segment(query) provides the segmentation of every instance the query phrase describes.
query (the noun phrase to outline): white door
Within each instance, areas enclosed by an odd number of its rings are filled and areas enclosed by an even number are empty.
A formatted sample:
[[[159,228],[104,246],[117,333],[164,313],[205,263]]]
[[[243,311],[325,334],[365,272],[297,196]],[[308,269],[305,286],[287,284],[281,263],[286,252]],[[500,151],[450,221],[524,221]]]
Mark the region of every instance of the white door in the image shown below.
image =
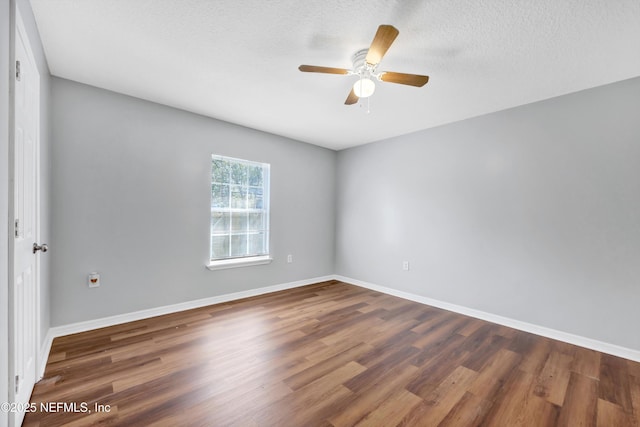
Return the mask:
[[[11,385],[12,401],[19,405],[28,403],[36,378],[37,337],[36,332],[38,317],[37,293],[39,276],[38,263],[39,251],[33,251],[38,238],[38,214],[39,124],[39,85],[40,79],[20,15],[16,12],[14,96],[14,119],[12,152],[14,161],[12,174],[13,180],[12,196],[13,214],[12,276],[11,301],[11,344],[10,365],[12,370]],[[13,426],[20,426],[25,413],[14,413]]]

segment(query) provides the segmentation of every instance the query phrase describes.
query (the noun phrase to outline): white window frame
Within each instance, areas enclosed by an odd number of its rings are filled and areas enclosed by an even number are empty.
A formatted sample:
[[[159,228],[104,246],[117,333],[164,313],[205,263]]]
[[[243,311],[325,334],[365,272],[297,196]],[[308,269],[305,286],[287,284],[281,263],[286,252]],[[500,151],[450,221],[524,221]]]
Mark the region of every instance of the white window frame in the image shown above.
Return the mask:
[[[232,208],[230,202],[228,207],[224,208],[217,208],[213,206],[213,188],[211,191],[211,196],[210,203],[211,213],[218,212],[226,212],[230,213],[229,226],[229,237],[233,236],[231,216],[235,213],[254,213],[259,212],[264,215],[265,227],[262,231],[264,234],[266,250],[266,254],[259,254],[239,256],[232,257],[212,258],[213,254],[212,241],[213,234],[212,229],[212,217],[210,217],[209,228],[209,262],[207,266],[208,270],[215,270],[267,264],[271,262],[269,237],[270,211],[269,201],[270,197],[270,164],[225,156],[212,154],[211,159],[211,170],[212,172],[210,180],[211,187],[216,184],[213,180],[213,165],[214,160],[223,160],[232,163],[238,163],[253,166],[258,166],[263,169],[262,186],[262,209],[251,208]],[[249,186],[247,185],[246,192],[248,198],[249,192]],[[231,189],[229,190],[229,197],[231,201]]]

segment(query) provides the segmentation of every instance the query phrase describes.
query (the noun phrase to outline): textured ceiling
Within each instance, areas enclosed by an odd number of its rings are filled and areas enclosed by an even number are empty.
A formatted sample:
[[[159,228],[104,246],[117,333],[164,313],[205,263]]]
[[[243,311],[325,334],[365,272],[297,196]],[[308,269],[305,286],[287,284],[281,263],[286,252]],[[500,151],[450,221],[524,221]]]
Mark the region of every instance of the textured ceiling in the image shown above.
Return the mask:
[[[49,65],[53,75],[333,149],[346,148],[633,77],[640,76],[640,0],[367,0],[340,1],[258,0],[31,0]],[[378,68],[383,70],[430,75],[430,81],[423,89],[389,83],[378,83],[368,114],[366,105],[347,106],[343,103],[356,77],[298,72],[297,65],[304,64],[350,68],[352,53],[369,46],[379,24],[392,24],[401,32]]]

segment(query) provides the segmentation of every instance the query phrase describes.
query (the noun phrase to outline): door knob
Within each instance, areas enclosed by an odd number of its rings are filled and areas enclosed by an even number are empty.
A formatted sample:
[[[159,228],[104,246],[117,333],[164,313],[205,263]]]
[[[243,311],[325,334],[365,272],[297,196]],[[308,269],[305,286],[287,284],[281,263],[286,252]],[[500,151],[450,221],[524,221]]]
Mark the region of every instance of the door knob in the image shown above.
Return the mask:
[[[33,252],[34,254],[39,250],[43,252],[43,253],[48,251],[48,248],[47,244],[37,245],[39,244],[35,243],[33,245]]]

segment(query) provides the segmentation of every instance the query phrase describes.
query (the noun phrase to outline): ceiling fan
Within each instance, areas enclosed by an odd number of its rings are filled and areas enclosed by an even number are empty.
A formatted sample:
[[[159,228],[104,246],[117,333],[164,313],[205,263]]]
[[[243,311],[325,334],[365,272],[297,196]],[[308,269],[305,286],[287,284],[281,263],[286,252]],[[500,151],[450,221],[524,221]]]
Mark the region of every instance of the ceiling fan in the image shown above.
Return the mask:
[[[359,76],[345,102],[346,105],[352,105],[358,102],[359,98],[366,98],[372,95],[375,89],[374,79],[380,81],[420,87],[424,86],[429,80],[428,76],[395,72],[377,71],[377,66],[399,33],[397,29],[391,25],[380,25],[369,49],[363,49],[355,53],[352,58],[354,67],[350,69],[305,65],[298,66],[300,71],[332,74],[355,75]]]

